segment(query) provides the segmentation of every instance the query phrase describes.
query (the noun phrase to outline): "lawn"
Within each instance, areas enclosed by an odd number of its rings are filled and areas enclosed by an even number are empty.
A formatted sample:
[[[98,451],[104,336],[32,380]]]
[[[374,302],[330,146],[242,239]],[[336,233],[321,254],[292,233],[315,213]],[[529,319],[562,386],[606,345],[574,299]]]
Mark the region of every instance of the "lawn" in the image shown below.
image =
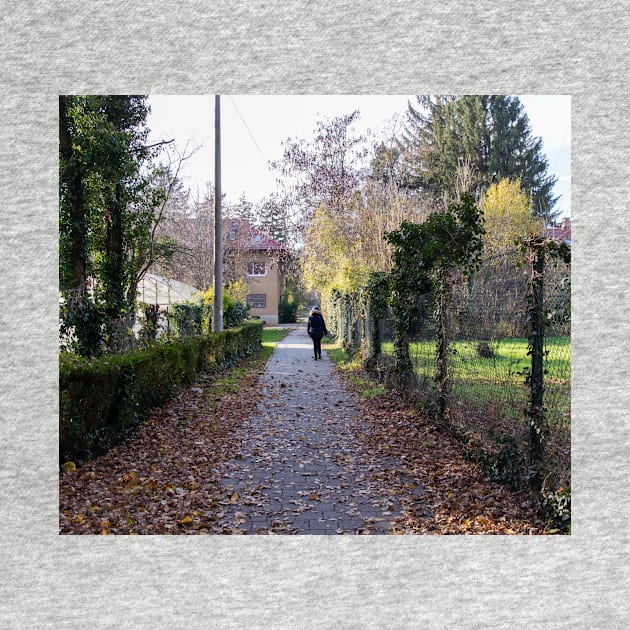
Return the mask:
[[[526,383],[526,369],[530,369],[531,363],[528,353],[528,343],[526,339],[503,339],[487,342],[494,355],[490,358],[480,357],[477,351],[478,341],[458,341],[450,345],[449,368],[452,398],[459,402],[479,408],[501,407],[503,415],[517,419],[523,417],[523,408],[528,398],[528,387]],[[569,337],[547,339],[545,346],[545,404],[548,409],[548,420],[553,423],[565,424],[570,405],[571,349]],[[410,343],[410,353],[418,376],[433,378],[436,366],[434,341],[422,341]],[[383,344],[383,354],[393,354],[393,343],[387,342]]]
[[[266,360],[270,357],[274,350],[276,345],[280,341],[289,333],[289,329],[285,328],[264,328],[262,332],[262,343],[263,359]]]

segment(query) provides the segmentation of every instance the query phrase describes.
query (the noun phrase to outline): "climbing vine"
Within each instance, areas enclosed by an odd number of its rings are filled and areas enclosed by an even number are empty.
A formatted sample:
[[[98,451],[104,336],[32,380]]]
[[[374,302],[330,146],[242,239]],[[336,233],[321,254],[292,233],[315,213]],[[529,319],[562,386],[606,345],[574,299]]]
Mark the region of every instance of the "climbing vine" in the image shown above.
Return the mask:
[[[531,358],[531,369],[525,369],[526,383],[530,389],[530,401],[525,411],[529,424],[529,476],[530,488],[534,497],[540,499],[543,484],[542,473],[544,462],[544,449],[548,434],[544,403],[544,349],[545,327],[550,320],[544,310],[544,281],[545,263],[547,258],[562,260],[566,265],[570,264],[570,247],[565,243],[560,243],[539,237],[533,237],[522,241],[521,250],[528,255],[531,272],[529,284],[527,318],[529,323],[528,354]]]
[[[393,267],[391,274],[391,304],[394,320],[396,363],[395,369],[401,382],[407,382],[413,379],[412,365],[409,355],[409,338],[418,315],[418,297],[425,294],[432,294],[438,341],[437,345],[438,371],[437,375],[439,414],[443,415],[446,402],[447,345],[444,331],[446,326],[444,305],[447,293],[449,273],[458,268],[466,274],[472,273],[480,264],[483,245],[482,237],[484,233],[482,217],[474,198],[470,195],[463,195],[459,203],[452,204],[447,212],[430,214],[423,223],[403,222],[398,230],[389,233],[386,238],[394,246]]]
[[[365,367],[370,372],[374,372],[379,358],[381,354],[381,346],[380,323],[386,316],[389,304],[390,292],[389,275],[385,272],[373,272],[369,274],[367,286],[365,290],[365,305],[366,315],[365,320],[367,344],[367,354]]]

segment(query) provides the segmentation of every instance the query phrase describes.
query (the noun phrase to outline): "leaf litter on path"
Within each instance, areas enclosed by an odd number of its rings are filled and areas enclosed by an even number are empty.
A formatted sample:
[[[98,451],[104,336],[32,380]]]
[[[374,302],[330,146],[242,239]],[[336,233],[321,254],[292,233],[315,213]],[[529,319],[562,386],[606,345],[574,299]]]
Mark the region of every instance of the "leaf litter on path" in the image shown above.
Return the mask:
[[[240,380],[237,392],[228,392],[219,400],[208,394],[211,377],[204,377],[146,420],[133,438],[75,470],[69,465],[60,475],[60,532],[66,534],[516,534],[539,533],[531,507],[463,459],[459,445],[424,422],[418,414],[388,393],[366,403],[330,367],[325,385],[312,374],[298,370],[279,381],[272,373],[253,371]]]

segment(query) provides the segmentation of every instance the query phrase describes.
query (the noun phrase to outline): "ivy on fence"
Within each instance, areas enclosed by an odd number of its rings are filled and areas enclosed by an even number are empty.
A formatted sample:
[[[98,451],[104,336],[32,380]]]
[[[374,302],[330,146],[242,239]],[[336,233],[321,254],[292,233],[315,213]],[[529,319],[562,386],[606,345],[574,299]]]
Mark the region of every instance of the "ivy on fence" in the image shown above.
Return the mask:
[[[515,487],[529,487],[533,497],[547,506],[547,498],[560,487],[566,497],[570,474],[566,443],[554,444],[553,455],[563,460],[550,464],[546,440],[547,431],[545,378],[549,360],[545,342],[546,329],[553,325],[554,345],[562,349],[570,331],[570,250],[569,246],[534,237],[521,243],[529,276],[518,270],[518,249],[482,261],[482,220],[473,197],[464,197],[446,213],[430,215],[422,224],[404,223],[386,238],[393,247],[393,267],[390,273],[372,273],[364,290],[351,295],[333,291],[328,308],[331,327],[352,353],[364,347],[364,366],[373,376],[380,377],[406,396],[415,395],[438,425],[454,429],[467,444],[467,449],[491,475]],[[485,392],[477,390],[504,364],[510,384],[498,383]],[[409,346],[426,348],[428,334],[433,339],[434,359],[412,357]],[[483,370],[474,382],[466,383],[461,366],[467,361]],[[529,402],[522,406],[520,393],[509,407],[498,408],[501,399],[520,388]],[[566,265],[563,271],[547,279],[545,261],[552,258]],[[455,414],[473,416],[472,430],[453,425]],[[554,465],[555,488],[545,493],[544,483]],[[544,293],[545,283],[553,283],[556,291],[550,301]],[[477,429],[490,435],[489,450],[477,433]],[[554,409],[554,422],[567,415],[567,409]],[[425,370],[432,366],[432,375],[419,378],[419,369]],[[561,439],[568,439],[566,426],[554,428],[562,433]],[[505,350],[502,339],[507,338],[515,349]],[[555,404],[568,405],[565,392]],[[390,326],[393,339],[384,340],[384,333]],[[474,399],[482,402],[477,411],[471,405]],[[361,340],[356,339],[356,330],[362,330]],[[512,422],[514,430],[502,432]],[[388,356],[393,344],[393,360]]]
[[[406,387],[414,380],[412,364],[409,354],[409,336],[418,313],[417,304],[419,296],[430,293],[433,297],[437,337],[438,373],[436,377],[438,388],[438,416],[443,421],[446,404],[448,386],[447,373],[447,346],[445,332],[446,302],[448,298],[448,287],[449,271],[460,269],[467,273],[472,272],[481,260],[483,227],[481,214],[475,199],[470,195],[463,195],[460,203],[451,205],[448,212],[430,214],[423,223],[403,222],[399,229],[387,234],[387,241],[394,246],[393,267],[391,274],[392,294],[391,301],[394,320],[396,359],[395,369],[399,385]]]

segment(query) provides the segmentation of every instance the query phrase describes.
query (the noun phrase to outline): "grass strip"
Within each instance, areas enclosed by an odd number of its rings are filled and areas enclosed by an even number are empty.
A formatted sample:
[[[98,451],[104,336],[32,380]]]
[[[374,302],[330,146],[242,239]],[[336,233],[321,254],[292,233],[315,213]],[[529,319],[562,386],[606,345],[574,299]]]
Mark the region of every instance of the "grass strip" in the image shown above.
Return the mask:
[[[385,393],[385,387],[371,380],[363,370],[363,364],[359,352],[352,358],[343,348],[340,341],[335,342],[329,341],[323,343],[323,347],[327,353],[329,357],[342,373],[346,375],[358,391],[362,397],[370,399],[377,398]]]

